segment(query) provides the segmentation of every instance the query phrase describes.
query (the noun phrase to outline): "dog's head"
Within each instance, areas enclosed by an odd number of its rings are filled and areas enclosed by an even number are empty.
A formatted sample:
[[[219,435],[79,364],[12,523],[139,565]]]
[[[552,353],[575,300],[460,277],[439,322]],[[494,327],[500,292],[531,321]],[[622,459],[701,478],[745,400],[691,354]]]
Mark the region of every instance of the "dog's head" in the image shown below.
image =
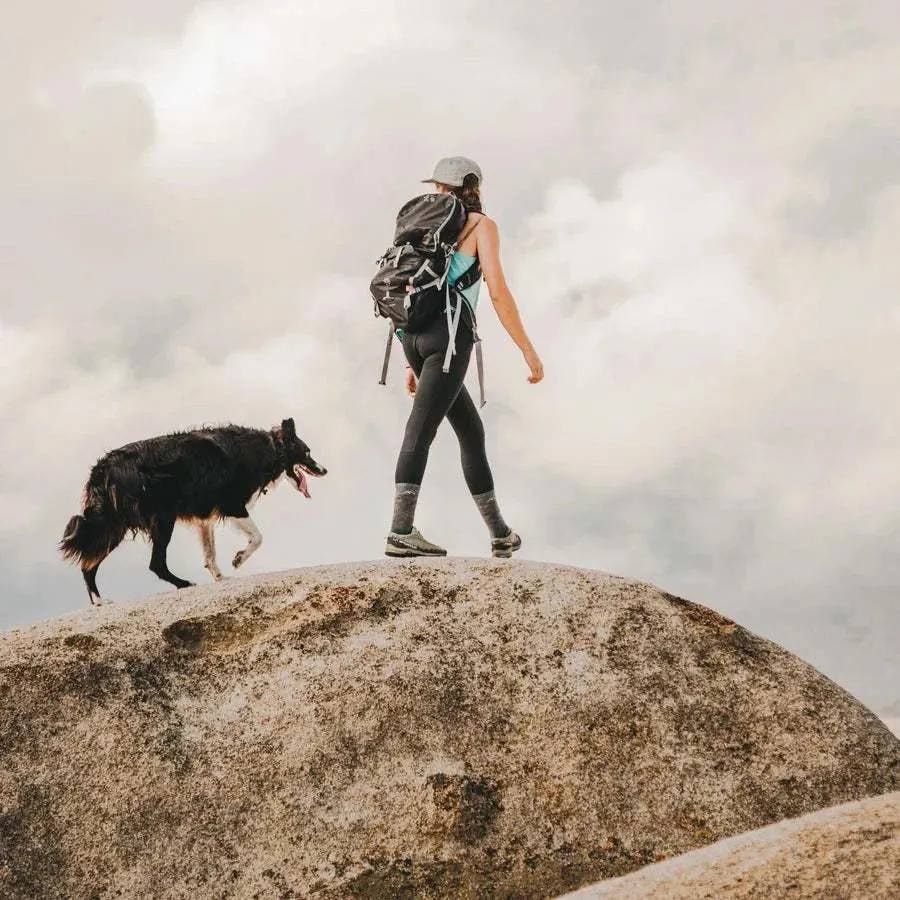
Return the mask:
[[[283,419],[281,426],[276,426],[273,431],[281,442],[284,464],[284,471],[298,490],[306,497],[310,496],[308,488],[307,476],[321,477],[327,474],[327,470],[313,459],[310,453],[310,448],[297,435],[293,418]]]

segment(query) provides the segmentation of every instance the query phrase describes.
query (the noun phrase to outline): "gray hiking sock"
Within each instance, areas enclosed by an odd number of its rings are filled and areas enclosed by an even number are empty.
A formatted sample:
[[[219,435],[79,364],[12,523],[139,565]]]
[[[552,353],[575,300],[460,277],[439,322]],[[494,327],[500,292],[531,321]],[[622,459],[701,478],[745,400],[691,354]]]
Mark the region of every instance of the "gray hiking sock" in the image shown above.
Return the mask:
[[[511,530],[504,520],[499,508],[494,490],[476,495],[472,495],[477,507],[489,530],[491,538],[500,538],[508,536]]]
[[[412,530],[416,506],[420,488],[420,484],[402,483],[396,483],[393,517],[391,527],[391,531],[396,534],[410,534]]]

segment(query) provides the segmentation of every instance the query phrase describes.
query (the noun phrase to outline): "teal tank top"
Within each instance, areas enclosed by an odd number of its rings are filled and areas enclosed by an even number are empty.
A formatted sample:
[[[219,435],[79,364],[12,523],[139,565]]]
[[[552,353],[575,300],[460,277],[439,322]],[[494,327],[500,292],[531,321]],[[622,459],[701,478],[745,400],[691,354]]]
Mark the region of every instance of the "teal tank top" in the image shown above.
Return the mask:
[[[476,262],[478,258],[455,250],[451,258],[448,273],[448,280],[452,287]],[[481,278],[467,289],[461,291],[473,313],[476,313],[480,292]]]

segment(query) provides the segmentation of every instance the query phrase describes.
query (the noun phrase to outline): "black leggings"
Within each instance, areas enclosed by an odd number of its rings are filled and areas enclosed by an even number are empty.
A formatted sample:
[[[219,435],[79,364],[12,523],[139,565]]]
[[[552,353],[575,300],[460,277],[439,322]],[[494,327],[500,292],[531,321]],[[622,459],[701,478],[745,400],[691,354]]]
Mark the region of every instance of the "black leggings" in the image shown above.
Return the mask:
[[[451,360],[449,372],[445,374],[442,369],[449,338],[446,317],[442,315],[424,332],[404,335],[402,341],[404,352],[417,377],[418,382],[395,472],[395,483],[421,484],[426,466],[430,447],[441,421],[446,417],[457,435],[460,445],[463,473],[468,487],[473,496],[494,490],[493,478],[486,455],[484,427],[474,402],[463,383],[474,343],[470,328],[461,321],[456,338],[456,351]]]

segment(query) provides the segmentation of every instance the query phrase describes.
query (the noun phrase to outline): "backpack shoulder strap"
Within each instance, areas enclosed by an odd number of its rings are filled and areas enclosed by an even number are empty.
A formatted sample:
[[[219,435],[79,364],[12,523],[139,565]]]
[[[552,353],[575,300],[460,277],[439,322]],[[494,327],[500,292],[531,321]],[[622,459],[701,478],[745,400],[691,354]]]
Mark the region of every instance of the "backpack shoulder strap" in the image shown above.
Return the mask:
[[[485,217],[483,213],[472,226],[462,232],[456,242],[456,246],[459,246],[467,238],[471,235],[484,220]]]
[[[477,256],[474,262],[460,277],[453,286],[458,291],[466,290],[473,285],[483,276]],[[455,245],[458,246],[470,235],[474,232],[484,219],[483,214],[476,222],[461,235]]]
[[[474,262],[459,278],[453,285],[454,289],[461,292],[466,290],[474,285],[482,276],[481,268],[477,257]]]

